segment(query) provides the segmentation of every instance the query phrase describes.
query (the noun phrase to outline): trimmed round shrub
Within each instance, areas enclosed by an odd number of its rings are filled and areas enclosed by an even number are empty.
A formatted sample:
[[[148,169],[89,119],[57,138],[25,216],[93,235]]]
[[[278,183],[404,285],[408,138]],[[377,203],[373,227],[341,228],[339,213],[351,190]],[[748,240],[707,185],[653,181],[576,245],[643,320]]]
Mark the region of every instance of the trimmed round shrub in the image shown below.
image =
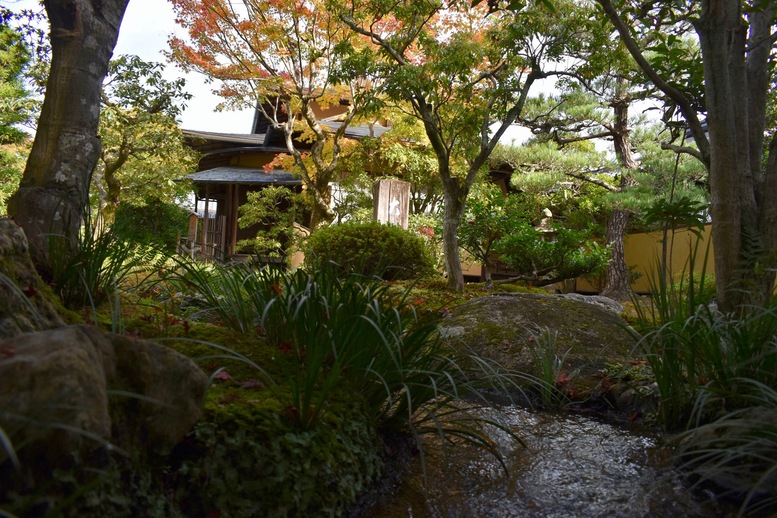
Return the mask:
[[[344,273],[355,273],[371,276],[377,276],[387,280],[399,280],[419,278],[435,274],[434,262],[421,238],[411,232],[394,225],[384,225],[378,222],[356,223],[351,222],[322,228],[310,236],[306,253],[306,264],[310,269],[333,263]]]

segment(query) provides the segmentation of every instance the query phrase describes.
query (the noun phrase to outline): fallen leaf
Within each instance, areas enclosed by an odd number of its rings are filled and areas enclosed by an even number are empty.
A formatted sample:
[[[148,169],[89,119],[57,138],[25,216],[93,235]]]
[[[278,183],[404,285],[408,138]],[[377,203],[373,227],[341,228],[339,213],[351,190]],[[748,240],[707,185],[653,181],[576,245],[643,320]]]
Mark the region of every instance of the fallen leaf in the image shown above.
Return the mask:
[[[232,376],[224,369],[217,371],[213,376],[214,379],[217,379],[223,381],[227,381],[232,379]]]

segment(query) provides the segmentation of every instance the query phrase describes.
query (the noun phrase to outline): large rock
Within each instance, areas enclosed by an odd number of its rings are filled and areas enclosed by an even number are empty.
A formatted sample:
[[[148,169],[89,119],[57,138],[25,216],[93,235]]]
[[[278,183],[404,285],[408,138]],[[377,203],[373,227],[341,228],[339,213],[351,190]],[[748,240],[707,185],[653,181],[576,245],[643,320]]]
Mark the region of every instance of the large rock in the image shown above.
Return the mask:
[[[600,304],[592,304],[556,295],[526,294],[500,294],[471,300],[455,308],[441,324],[441,334],[454,345],[473,351],[484,357],[495,361],[505,368],[538,375],[539,371],[530,349],[550,336],[554,339],[558,357],[565,356],[563,371],[568,375],[576,372],[577,391],[588,392],[596,388],[601,378],[596,376],[608,362],[622,363],[631,353],[635,345],[635,334],[618,314]]]
[[[56,308],[56,298],[48,287],[43,284],[29,257],[27,240],[21,228],[8,218],[0,218],[0,302],[0,340],[25,332],[42,330],[65,325]]]
[[[189,359],[159,344],[104,332],[94,326],[67,326],[43,332],[22,334],[0,342],[0,424],[21,449],[20,455],[39,464],[53,466],[74,455],[88,453],[102,446],[114,445],[134,455],[144,455],[157,448],[168,448],[178,442],[201,416],[208,380],[205,374]]]

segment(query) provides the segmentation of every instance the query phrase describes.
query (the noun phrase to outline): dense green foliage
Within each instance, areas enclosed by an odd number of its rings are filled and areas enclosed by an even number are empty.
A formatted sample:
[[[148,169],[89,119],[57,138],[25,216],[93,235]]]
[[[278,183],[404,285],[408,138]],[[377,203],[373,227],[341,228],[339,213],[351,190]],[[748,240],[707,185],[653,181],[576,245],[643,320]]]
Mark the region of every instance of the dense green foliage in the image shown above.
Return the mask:
[[[8,199],[17,189],[23,173],[24,166],[29,150],[26,144],[0,144],[0,216],[4,215],[6,211],[6,203]]]
[[[377,276],[387,280],[410,279],[428,276],[434,273],[434,264],[425,244],[421,238],[397,226],[383,225],[377,222],[367,223],[346,223],[323,228],[312,234],[307,243],[306,260],[310,266],[334,263],[341,272],[347,273],[351,272],[371,276]]]
[[[37,107],[37,103],[26,89],[23,82],[23,74],[30,61],[30,53],[18,34],[0,19],[0,144],[18,143],[26,139],[26,134],[16,126],[20,124],[29,123]]]
[[[121,239],[142,244],[153,245],[163,249],[170,253],[175,251],[179,237],[187,235],[189,211],[179,205],[151,197],[145,200],[144,204],[139,205],[129,201],[120,205],[111,231]]]
[[[261,257],[280,259],[285,264],[290,255],[295,251],[298,245],[296,241],[299,235],[295,229],[295,224],[302,215],[304,208],[304,201],[301,195],[284,186],[270,186],[258,191],[247,192],[247,203],[239,207],[240,217],[238,221],[241,228],[253,227],[257,229],[255,237],[243,240],[237,243],[238,248],[249,251]]]
[[[23,84],[24,73],[30,61],[30,53],[17,33],[0,21],[0,217],[6,212],[5,202],[16,189],[20,181],[26,160],[30,137],[18,126],[30,123],[37,108],[37,102]]]
[[[495,247],[496,251],[508,267],[517,271],[526,280],[536,285],[544,285],[587,274],[595,273],[602,270],[609,259],[609,250],[594,241],[590,241],[588,233],[556,227],[550,236],[526,223],[517,227]]]
[[[465,213],[465,219],[459,230],[460,245],[484,265],[486,281],[490,281],[490,272],[497,260],[513,270],[517,278],[537,286],[546,285],[582,275],[593,274],[603,269],[608,260],[608,250],[591,239],[591,232],[587,230],[574,230],[562,227],[560,223],[549,223],[550,218],[539,221],[539,215],[532,205],[538,203],[532,197],[518,194],[504,195],[499,188],[493,185],[483,185],[472,194]]]
[[[314,427],[302,431],[284,418],[288,416],[278,401],[263,395],[261,401],[225,404],[209,403],[206,416],[193,433],[199,455],[186,461],[181,468],[178,499],[187,516],[204,516],[214,512],[224,516],[340,516],[380,473],[382,465],[378,437],[359,407],[342,404]]]

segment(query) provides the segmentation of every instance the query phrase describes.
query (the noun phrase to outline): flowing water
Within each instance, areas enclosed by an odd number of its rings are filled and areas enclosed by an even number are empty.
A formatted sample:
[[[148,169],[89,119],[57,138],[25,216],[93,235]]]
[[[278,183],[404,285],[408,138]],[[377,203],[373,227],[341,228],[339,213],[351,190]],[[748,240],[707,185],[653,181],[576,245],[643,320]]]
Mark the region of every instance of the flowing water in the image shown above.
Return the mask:
[[[510,440],[506,433],[495,430],[491,436],[501,446],[508,469],[507,474],[496,459],[480,450],[466,445],[458,445],[446,456],[433,445],[426,447],[426,478],[419,459],[413,476],[407,478],[394,502],[374,510],[369,515],[382,518],[413,517],[467,518],[500,517],[710,517],[730,515],[711,501],[698,502],[677,472],[668,467],[667,451],[660,449],[656,437],[642,433],[635,433],[582,416],[533,413],[514,406],[499,411],[501,418],[525,441],[526,449]]]

